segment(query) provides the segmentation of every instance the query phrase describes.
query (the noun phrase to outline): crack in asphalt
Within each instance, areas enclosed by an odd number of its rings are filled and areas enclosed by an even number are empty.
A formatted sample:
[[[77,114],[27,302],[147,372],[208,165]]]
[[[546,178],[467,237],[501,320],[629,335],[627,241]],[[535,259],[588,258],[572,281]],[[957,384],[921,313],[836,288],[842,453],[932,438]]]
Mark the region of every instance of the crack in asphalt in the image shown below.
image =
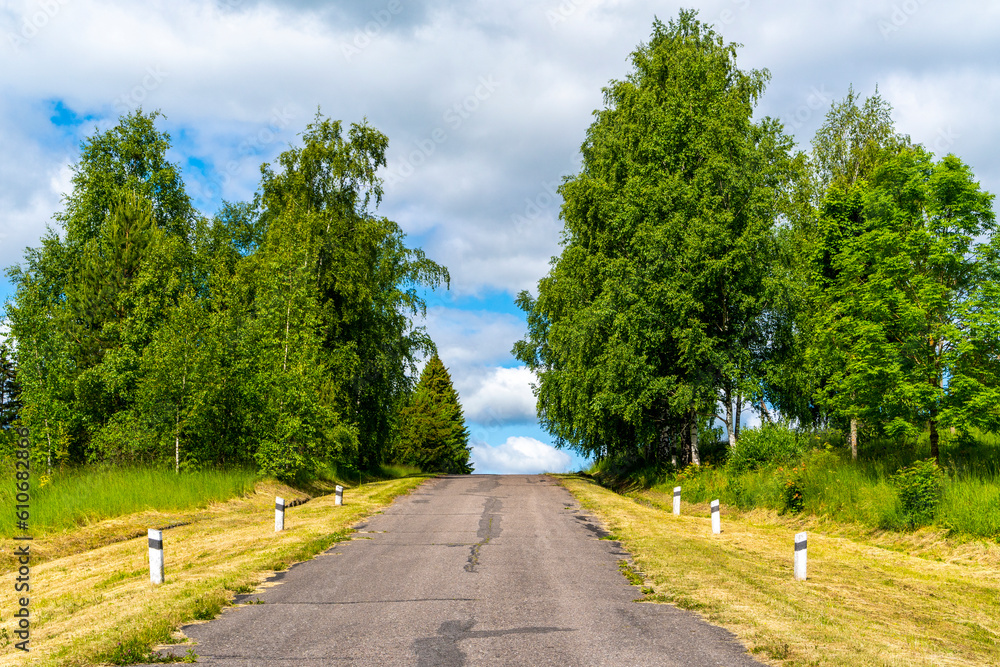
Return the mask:
[[[479,562],[480,549],[487,544],[492,538],[500,535],[502,531],[500,526],[501,518],[502,501],[495,497],[489,497],[484,504],[484,508],[480,520],[477,535],[481,540],[470,548],[470,555],[463,569],[467,572],[475,572]]]

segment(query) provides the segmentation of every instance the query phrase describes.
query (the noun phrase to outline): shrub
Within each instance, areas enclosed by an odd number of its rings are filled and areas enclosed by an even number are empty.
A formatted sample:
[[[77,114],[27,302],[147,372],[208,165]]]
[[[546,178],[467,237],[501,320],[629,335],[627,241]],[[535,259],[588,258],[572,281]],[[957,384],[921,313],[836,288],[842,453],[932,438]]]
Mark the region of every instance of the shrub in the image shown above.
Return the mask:
[[[779,468],[778,471],[783,474],[782,491],[783,511],[797,513],[802,512],[804,508],[804,481],[803,479],[806,468],[804,463],[789,469]]]
[[[933,519],[941,497],[944,474],[933,459],[928,459],[900,469],[892,478],[892,482],[897,491],[905,520],[911,528],[930,523]]]
[[[735,446],[730,450],[727,465],[732,472],[741,472],[750,471],[774,463],[782,463],[796,458],[802,453],[796,432],[784,425],[767,423],[757,428],[743,430]]]

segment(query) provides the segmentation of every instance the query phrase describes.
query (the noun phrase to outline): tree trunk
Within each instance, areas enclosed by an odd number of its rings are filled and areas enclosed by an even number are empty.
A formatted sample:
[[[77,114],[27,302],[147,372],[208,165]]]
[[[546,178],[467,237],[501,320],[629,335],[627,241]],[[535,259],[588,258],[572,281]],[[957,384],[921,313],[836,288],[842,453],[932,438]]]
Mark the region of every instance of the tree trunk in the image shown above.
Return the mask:
[[[179,475],[179,408],[175,412],[175,473]]]
[[[47,417],[44,421],[45,425],[47,441],[48,445],[47,464],[47,473],[51,478],[52,472],[52,448],[51,437]]]
[[[762,422],[773,423],[772,418],[767,408],[762,396],[760,400],[760,405],[762,420]]]
[[[729,447],[730,449],[734,448],[736,444],[737,434],[734,429],[732,394],[732,393],[729,387],[727,386],[724,392],[726,405],[725,414],[725,423],[727,430]]]
[[[698,429],[697,414],[692,410],[691,414],[690,433],[690,459],[692,464],[696,466],[700,466],[700,456],[698,444]]]
[[[738,441],[741,424],[741,416],[743,401],[743,397],[741,392],[737,392],[735,409],[734,432],[735,435],[732,442],[732,446]]]
[[[671,429],[667,426],[665,426],[660,429],[659,438],[658,456],[657,457],[658,461],[665,461],[669,455],[674,460],[671,438]]]
[[[857,447],[857,433],[858,421],[856,417],[852,417],[850,423],[850,439],[852,460],[856,461],[858,456]]]
[[[935,407],[931,411],[931,417],[928,422],[931,457],[940,465],[939,442],[939,433],[937,427],[937,411]]]

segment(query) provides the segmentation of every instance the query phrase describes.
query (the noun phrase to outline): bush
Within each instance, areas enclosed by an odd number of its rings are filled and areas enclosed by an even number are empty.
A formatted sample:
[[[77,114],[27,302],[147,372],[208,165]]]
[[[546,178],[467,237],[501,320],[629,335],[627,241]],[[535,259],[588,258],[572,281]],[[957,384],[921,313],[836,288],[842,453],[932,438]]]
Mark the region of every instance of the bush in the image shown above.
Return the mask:
[[[804,496],[804,482],[803,478],[807,467],[803,463],[798,466],[786,470],[779,467],[778,472],[783,474],[782,491],[783,511],[788,512],[799,513],[803,511],[805,505]]]
[[[892,485],[896,488],[906,523],[911,527],[928,524],[932,521],[941,498],[941,492],[944,479],[944,474],[933,459],[928,459],[900,469],[892,478]]]
[[[801,448],[796,432],[786,426],[768,423],[756,428],[743,430],[735,446],[730,450],[727,465],[730,471],[738,473],[755,470],[769,464],[780,463],[796,459],[801,453]]]

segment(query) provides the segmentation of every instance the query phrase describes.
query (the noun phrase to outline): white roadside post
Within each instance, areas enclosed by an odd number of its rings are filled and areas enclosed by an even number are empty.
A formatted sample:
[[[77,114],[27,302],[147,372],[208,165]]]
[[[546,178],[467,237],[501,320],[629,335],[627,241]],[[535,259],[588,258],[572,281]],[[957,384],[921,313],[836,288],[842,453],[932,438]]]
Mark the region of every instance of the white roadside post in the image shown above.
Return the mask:
[[[284,499],[280,497],[276,497],[275,510],[275,533],[284,530],[284,521],[285,503]]]
[[[681,515],[680,514],[681,498],[681,487],[674,487],[673,494],[673,514],[677,516]]]
[[[796,580],[806,580],[807,576],[807,533],[803,532],[795,535],[794,560],[794,576]]]
[[[152,529],[148,529],[148,536],[149,557],[150,569],[150,581],[154,584],[162,584],[164,581],[164,560],[162,534],[162,530]]]
[[[335,505],[339,506],[343,505],[343,488],[341,485],[337,485],[335,491]]]
[[[721,534],[720,506],[720,500],[713,500],[711,503],[711,514],[712,530],[713,534]]]

